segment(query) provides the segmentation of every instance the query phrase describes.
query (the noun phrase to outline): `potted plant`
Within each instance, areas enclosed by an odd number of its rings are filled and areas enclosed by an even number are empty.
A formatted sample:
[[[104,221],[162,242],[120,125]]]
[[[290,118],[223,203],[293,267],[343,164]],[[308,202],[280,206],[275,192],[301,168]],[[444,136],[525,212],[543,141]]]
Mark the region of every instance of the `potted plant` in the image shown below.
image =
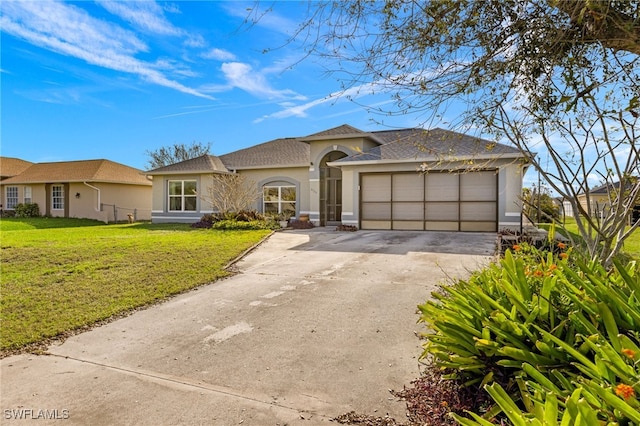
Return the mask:
[[[287,228],[288,226],[288,222],[291,216],[292,215],[288,212],[284,212],[280,213],[275,216],[275,220],[279,222],[281,228]]]

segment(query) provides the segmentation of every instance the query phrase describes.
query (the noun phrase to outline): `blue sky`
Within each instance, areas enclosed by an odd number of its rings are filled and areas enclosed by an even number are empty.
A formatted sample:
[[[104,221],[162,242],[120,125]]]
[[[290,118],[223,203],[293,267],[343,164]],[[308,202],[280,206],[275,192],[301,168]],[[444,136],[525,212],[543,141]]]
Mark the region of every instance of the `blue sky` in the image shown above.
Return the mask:
[[[212,143],[211,153],[219,155],[280,137],[307,135],[346,123],[364,130],[418,126],[420,119],[410,116],[384,116],[368,113],[364,106],[391,105],[391,96],[383,94],[370,95],[365,85],[352,103],[341,92],[341,85],[335,76],[327,74],[324,65],[311,58],[300,61],[305,54],[299,45],[285,43],[305,16],[307,3],[274,2],[272,11],[252,27],[242,24],[255,3],[210,1],[138,2],[85,1],[79,2],[35,1],[2,1],[0,21],[1,35],[1,155],[36,162],[79,160],[104,158],[142,169],[147,169],[147,151],[179,143]]]

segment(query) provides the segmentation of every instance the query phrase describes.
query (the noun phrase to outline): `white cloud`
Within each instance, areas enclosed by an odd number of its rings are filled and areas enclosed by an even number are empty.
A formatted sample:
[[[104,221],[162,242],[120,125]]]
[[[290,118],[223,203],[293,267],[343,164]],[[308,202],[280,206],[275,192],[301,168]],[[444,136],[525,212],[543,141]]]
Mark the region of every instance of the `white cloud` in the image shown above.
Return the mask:
[[[137,59],[134,55],[141,52],[148,52],[149,47],[133,33],[113,24],[96,19],[81,9],[74,6],[57,2],[3,2],[1,7],[0,26],[4,32],[24,40],[36,46],[67,56],[74,57],[103,68],[136,75],[151,83],[196,96],[211,99],[211,97],[199,91],[186,86],[171,79],[157,69],[156,65]],[[184,75],[186,71],[178,67],[177,72]]]
[[[324,104],[338,101],[342,99],[355,99],[363,96],[375,94],[375,88],[379,86],[375,83],[367,83],[365,84],[332,93],[322,98],[318,99],[302,104],[296,105],[286,104],[282,103],[283,109],[272,114],[266,115],[255,120],[254,123],[260,122],[269,119],[279,119],[291,117],[307,117],[307,111],[312,108]],[[370,106],[379,106],[393,101],[385,101],[375,104]]]
[[[225,76],[228,86],[238,88],[247,92],[256,97],[271,99],[288,99],[303,100],[307,98],[289,89],[279,90],[272,87],[262,73],[254,71],[252,67],[246,63],[234,62],[222,64],[221,69]]]
[[[202,54],[201,57],[205,59],[211,59],[221,61],[231,61],[236,60],[236,55],[226,50],[221,49],[217,48],[213,48],[208,51]]]
[[[164,10],[157,4],[153,1],[130,1],[126,2],[120,1],[107,1],[99,0],[98,3],[104,8],[111,13],[118,16],[124,20],[129,22],[141,30],[157,34],[178,36],[183,34],[182,30],[173,26],[164,16]]]

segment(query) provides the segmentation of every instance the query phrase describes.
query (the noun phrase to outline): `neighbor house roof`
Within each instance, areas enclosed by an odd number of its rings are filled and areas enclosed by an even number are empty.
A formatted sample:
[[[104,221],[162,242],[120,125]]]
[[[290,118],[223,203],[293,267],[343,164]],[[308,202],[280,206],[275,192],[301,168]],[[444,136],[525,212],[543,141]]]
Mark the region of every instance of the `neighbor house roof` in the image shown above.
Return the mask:
[[[33,163],[21,159],[10,157],[0,157],[0,179],[4,179],[18,175],[30,167]]]
[[[172,174],[195,173],[212,173],[216,172],[221,173],[228,173],[229,171],[218,157],[206,154],[201,156],[158,168],[145,172],[148,175],[163,175]]]
[[[153,184],[142,174],[142,171],[125,165],[108,160],[102,159],[96,160],[70,161],[43,163],[34,163],[20,174],[11,178],[2,181],[3,184],[29,184],[63,182],[100,182],[141,185],[149,185]]]
[[[310,146],[296,138],[282,138],[220,156],[220,158],[227,168],[231,170],[271,167],[308,167],[310,163]]]
[[[405,160],[431,160],[438,159],[451,160],[471,158],[522,157],[520,151],[516,148],[460,133],[437,128],[429,130],[416,128],[371,132],[383,143],[367,151],[346,157],[335,162],[336,163]]]

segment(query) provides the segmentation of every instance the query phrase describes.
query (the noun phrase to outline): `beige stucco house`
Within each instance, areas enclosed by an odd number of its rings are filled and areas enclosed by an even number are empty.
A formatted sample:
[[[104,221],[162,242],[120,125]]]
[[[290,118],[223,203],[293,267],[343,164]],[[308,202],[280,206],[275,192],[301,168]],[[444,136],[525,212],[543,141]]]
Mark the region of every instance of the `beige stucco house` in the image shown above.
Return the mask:
[[[0,190],[4,210],[13,210],[18,203],[37,203],[41,214],[54,217],[89,218],[107,222],[128,220],[128,215],[133,214],[136,220],[151,220],[151,204],[152,182],[140,170],[108,160],[94,160],[38,163],[30,164],[19,173],[0,181]],[[0,160],[0,174],[4,176],[7,157]]]
[[[240,173],[257,183],[259,191],[255,207],[258,211],[269,213],[289,213],[294,217],[309,215],[311,221],[320,226],[341,224],[354,225],[361,229],[480,231],[492,232],[502,229],[518,230],[521,226],[521,196],[523,176],[529,162],[516,148],[441,129],[426,130],[417,128],[364,132],[347,124],[308,136],[278,139],[220,156],[207,155],[145,172],[153,178],[152,222],[196,222],[203,214],[213,212],[212,206],[200,196],[211,183],[211,175],[217,173]]]

